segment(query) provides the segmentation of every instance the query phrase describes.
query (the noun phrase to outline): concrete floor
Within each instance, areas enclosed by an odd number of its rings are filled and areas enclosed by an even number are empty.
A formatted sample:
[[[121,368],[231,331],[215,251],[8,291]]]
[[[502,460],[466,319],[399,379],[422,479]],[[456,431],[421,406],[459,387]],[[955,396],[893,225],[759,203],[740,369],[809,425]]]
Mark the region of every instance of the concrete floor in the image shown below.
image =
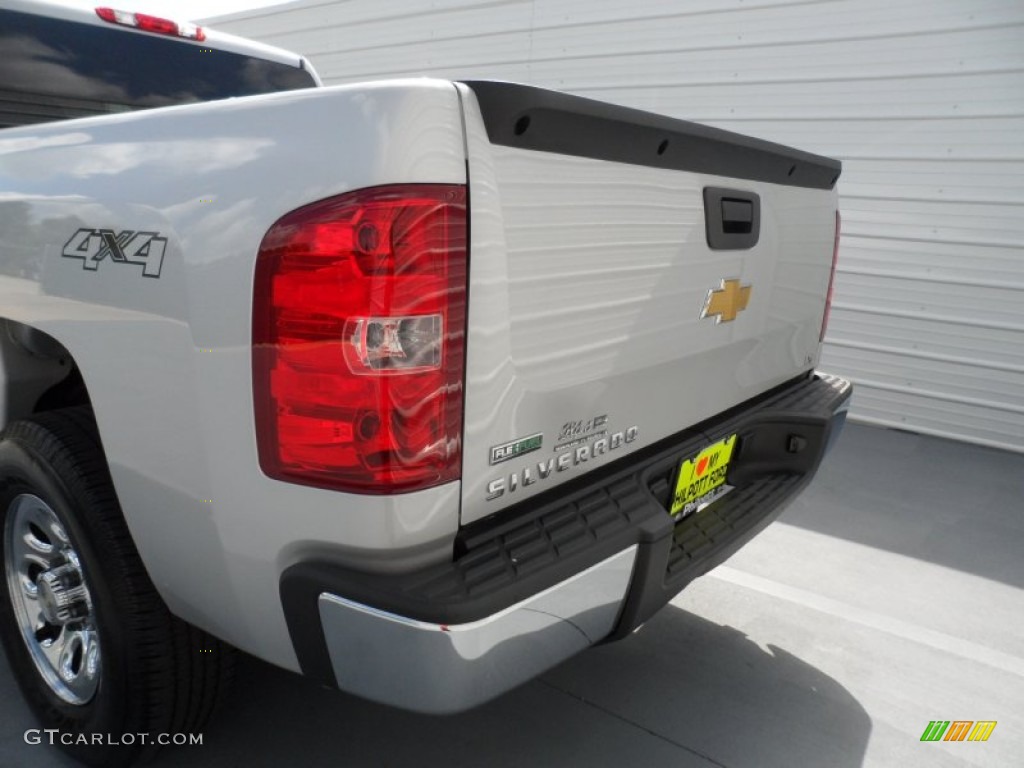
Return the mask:
[[[435,718],[406,714],[319,688],[302,679],[247,658],[228,708],[206,729],[204,746],[164,752],[157,766],[420,766],[438,763],[454,766],[718,766],[758,768],[808,766],[1021,766],[1024,756],[1024,456],[908,434],[851,424],[815,481],[778,521],[725,565],[697,581],[630,640],[589,651],[493,703],[459,717]],[[0,660],[0,766],[70,766],[51,748],[23,744],[23,731],[34,726],[23,707],[6,663]],[[918,741],[930,720],[998,720],[989,742],[925,743]]]

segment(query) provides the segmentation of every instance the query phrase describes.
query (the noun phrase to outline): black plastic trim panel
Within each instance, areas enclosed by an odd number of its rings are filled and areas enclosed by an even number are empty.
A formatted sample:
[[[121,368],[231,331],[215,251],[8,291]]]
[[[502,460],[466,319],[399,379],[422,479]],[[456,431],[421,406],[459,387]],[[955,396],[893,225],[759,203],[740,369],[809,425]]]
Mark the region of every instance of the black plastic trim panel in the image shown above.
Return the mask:
[[[281,577],[281,597],[292,638],[305,674],[333,684],[333,675],[320,625],[318,599],[326,592],[405,617],[440,624],[459,624],[481,619],[528,598],[635,544],[639,550],[629,594],[613,638],[623,636],[643,622],[692,580],[726,558],[781,512],[785,503],[809,481],[824,452],[836,411],[850,395],[850,384],[838,378],[817,376],[792,381],[693,429],[678,434],[606,466],[598,478],[582,477],[464,528],[458,536],[452,561],[400,575],[370,574],[327,562],[302,562],[287,569]],[[739,436],[728,481],[737,489],[698,513],[676,522],[668,513],[670,491],[680,462],[713,441],[734,433]]]
[[[842,172],[840,161],[731,132],[644,111],[521,84],[492,81],[462,81],[475,93],[489,138],[492,144],[661,168],[810,188],[832,189]]]

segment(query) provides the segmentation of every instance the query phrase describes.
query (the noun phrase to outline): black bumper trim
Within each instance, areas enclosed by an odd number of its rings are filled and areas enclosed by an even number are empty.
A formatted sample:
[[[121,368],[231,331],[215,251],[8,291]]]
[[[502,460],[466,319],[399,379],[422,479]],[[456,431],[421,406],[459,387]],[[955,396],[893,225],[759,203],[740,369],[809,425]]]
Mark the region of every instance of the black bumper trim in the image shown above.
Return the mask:
[[[638,544],[638,558],[618,627],[609,639],[622,637],[640,625],[692,580],[721,562],[780,514],[785,504],[811,479],[827,446],[835,414],[850,395],[850,385],[839,378],[812,376],[792,381],[695,428],[685,431],[604,467],[600,479],[582,477],[464,528],[458,536],[453,560],[409,573],[394,575],[370,574],[328,562],[303,562],[286,569],[280,580],[281,597],[291,636],[304,673],[332,685],[335,681],[321,627],[317,600],[325,592],[404,617],[439,624],[461,624],[483,619],[571,577],[633,544]],[[740,436],[728,482],[737,488],[702,511],[677,522],[668,515],[670,489],[679,463],[712,441],[734,432]],[[800,451],[791,451],[793,434],[801,436]]]

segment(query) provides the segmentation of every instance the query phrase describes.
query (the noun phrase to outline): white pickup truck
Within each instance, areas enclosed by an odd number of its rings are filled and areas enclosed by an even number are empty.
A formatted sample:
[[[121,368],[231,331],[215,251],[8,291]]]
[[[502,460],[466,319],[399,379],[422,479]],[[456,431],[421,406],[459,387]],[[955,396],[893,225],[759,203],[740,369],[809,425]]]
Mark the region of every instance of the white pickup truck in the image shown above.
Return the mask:
[[[4,584],[0,589],[0,634],[14,673],[34,714],[76,758],[94,764],[126,764],[147,753],[156,738],[117,745],[116,734],[194,732],[203,725],[230,669],[232,647],[363,697],[421,712],[453,713],[486,701],[595,643],[627,637],[696,577],[714,567],[770,522],[809,480],[842,426],[852,389],[846,381],[815,372],[827,319],[838,237],[837,161],[691,123],[523,85],[419,79],[323,88],[303,58],[184,24],[106,7],[89,12],[22,0],[0,3],[0,317],[0,519]]]

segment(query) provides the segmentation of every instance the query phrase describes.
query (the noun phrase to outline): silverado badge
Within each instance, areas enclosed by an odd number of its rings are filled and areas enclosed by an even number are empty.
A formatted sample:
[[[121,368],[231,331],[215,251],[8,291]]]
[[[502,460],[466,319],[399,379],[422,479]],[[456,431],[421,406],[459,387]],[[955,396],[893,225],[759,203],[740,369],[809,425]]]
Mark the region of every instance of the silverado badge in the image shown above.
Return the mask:
[[[735,320],[739,312],[743,311],[748,305],[752,291],[752,285],[740,286],[740,279],[722,279],[718,289],[710,289],[707,294],[700,318],[715,317],[716,324]]]

